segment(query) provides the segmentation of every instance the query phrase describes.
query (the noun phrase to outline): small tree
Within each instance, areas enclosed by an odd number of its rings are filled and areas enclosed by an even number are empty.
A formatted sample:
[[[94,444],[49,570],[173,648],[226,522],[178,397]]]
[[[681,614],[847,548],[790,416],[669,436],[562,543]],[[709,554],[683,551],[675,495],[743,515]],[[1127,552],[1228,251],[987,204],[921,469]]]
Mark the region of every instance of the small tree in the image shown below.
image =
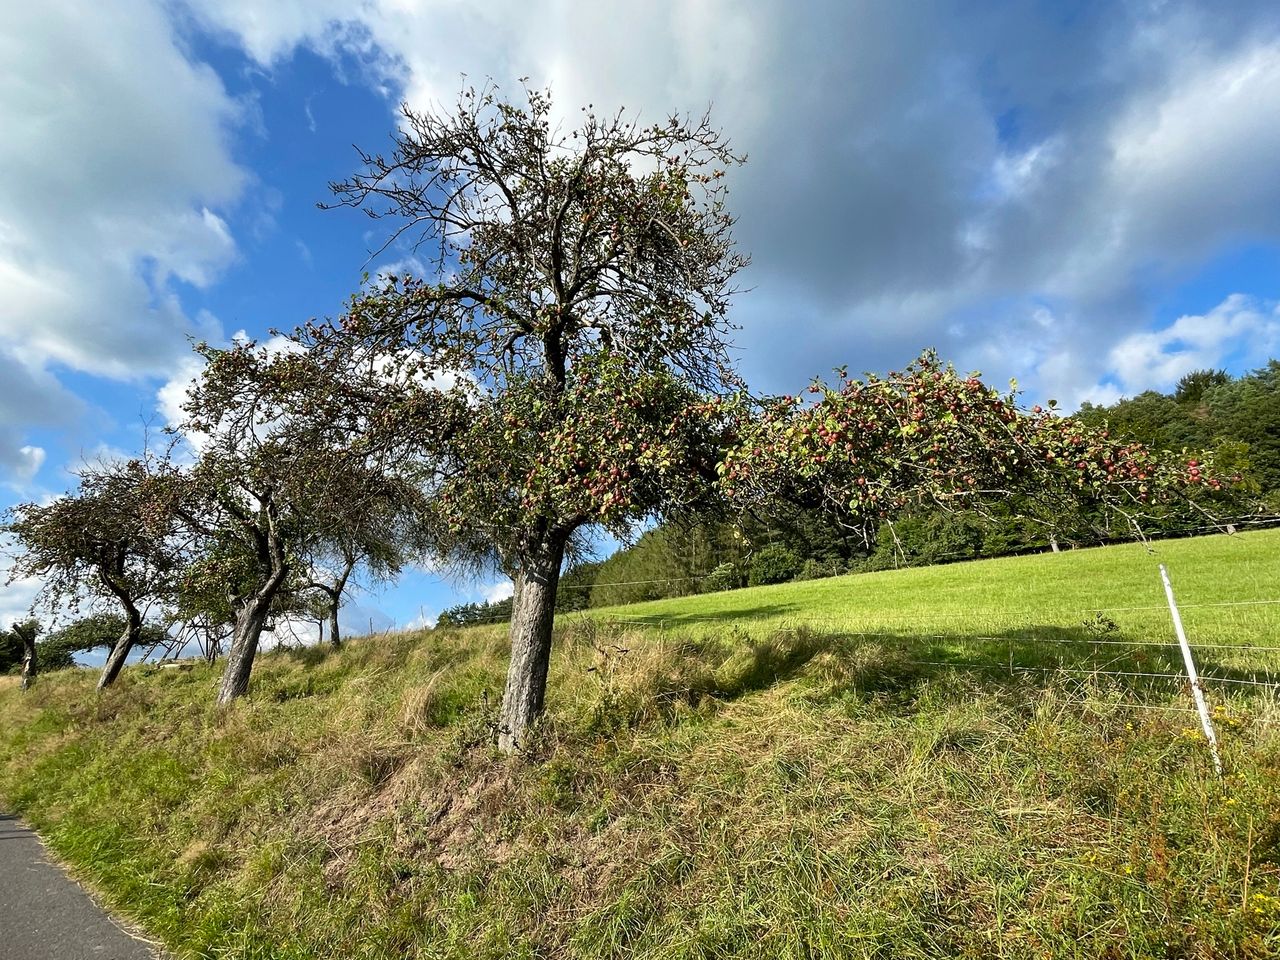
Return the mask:
[[[192,561],[184,568],[181,586],[184,618],[235,624],[217,700],[225,706],[246,692],[261,636],[272,616],[287,614],[292,603],[304,604],[310,583],[308,563],[337,539],[355,546],[369,531],[367,518],[395,513],[394,497],[407,486],[387,479],[356,441],[360,434],[349,418],[326,401],[327,372],[316,365],[317,354],[269,350],[246,341],[226,350],[198,347],[207,362],[184,407],[188,417],[181,428],[199,443],[199,458],[191,469],[168,472],[169,508],[193,534],[196,545]]]
[[[88,652],[100,648],[113,649],[126,627],[127,619],[116,613],[96,613],[79,618],[49,634],[42,643],[55,644],[71,653]],[[153,622],[144,622],[139,642],[146,646],[150,646],[168,643],[172,639],[161,623]]]
[[[109,600],[118,605],[123,618],[121,630],[109,654],[98,683],[99,691],[111,685],[141,636],[145,606],[169,597],[178,556],[172,524],[160,506],[149,460],[145,459],[105,464],[82,469],[78,491],[47,504],[25,503],[14,508],[7,529],[21,549],[10,576],[40,577],[43,597],[48,604]]]
[[[712,397],[737,385],[726,359],[726,314],[734,275],[747,261],[733,249],[732,219],[723,205],[723,170],[740,159],[705,117],[644,126],[621,115],[602,118],[587,110],[575,131],[552,127],[550,98],[529,90],[524,104],[501,102],[493,89],[464,91],[452,113],[417,113],[406,107],[391,157],[364,153],[365,172],[333,187],[341,203],[399,221],[392,237],[405,235],[432,254],[432,273],[427,278],[393,277],[357,301],[339,324],[305,330],[301,339],[356,365],[380,361],[397,367],[401,383],[435,387],[435,402],[375,399],[367,423],[388,426],[405,444],[406,462],[431,500],[431,525],[439,552],[456,560],[496,564],[515,580],[511,657],[497,740],[506,752],[520,749],[543,706],[560,569],[571,541],[589,526],[626,531],[636,520],[698,501],[713,478],[723,419]]]
[[[788,548],[781,544],[772,544],[764,547],[756,553],[752,559],[748,580],[749,585],[756,586],[781,583],[794,579],[801,569],[801,562]]]
[[[348,471],[333,478],[335,487],[315,506],[327,514],[311,518],[318,523],[317,535],[313,542],[306,588],[318,594],[324,613],[322,622],[328,625],[328,642],[335,648],[341,647],[340,608],[354,572],[361,566],[374,580],[387,580],[399,573],[409,556],[422,549],[412,510],[417,494],[411,486],[364,463],[353,463]]]
[[[336,544],[339,565],[311,571],[314,578],[307,585],[319,595],[323,608],[323,616],[320,620],[323,640],[323,624],[328,626],[327,642],[335,649],[341,647],[342,641],[339,613],[348,582],[360,559],[348,543]]]

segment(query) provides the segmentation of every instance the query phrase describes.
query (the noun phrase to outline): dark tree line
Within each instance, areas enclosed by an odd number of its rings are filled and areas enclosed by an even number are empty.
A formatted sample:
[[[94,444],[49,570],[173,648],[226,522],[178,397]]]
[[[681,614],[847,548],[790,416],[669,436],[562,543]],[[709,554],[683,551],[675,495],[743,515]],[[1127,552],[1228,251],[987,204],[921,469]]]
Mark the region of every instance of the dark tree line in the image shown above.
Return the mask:
[[[1185,375],[1172,393],[1148,391],[1109,405],[1085,404],[1075,416],[1091,426],[1109,425],[1112,430],[1155,449],[1212,451],[1222,467],[1241,474],[1247,491],[1260,495],[1273,511],[1280,511],[1280,360],[1272,359],[1265,366],[1236,378],[1220,370],[1202,370]]]

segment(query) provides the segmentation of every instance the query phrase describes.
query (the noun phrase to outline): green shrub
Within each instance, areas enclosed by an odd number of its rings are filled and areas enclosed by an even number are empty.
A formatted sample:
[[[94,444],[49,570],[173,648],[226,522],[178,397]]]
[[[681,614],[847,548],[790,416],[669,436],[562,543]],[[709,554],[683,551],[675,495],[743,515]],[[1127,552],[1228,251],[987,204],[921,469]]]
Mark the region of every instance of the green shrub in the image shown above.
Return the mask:
[[[733,589],[741,586],[742,578],[738,569],[732,562],[725,562],[718,565],[703,581],[703,591],[708,592],[715,592]]]
[[[800,562],[793,552],[781,544],[773,544],[763,548],[757,552],[752,560],[749,576],[749,585],[756,586],[786,582],[794,578],[801,570]]]

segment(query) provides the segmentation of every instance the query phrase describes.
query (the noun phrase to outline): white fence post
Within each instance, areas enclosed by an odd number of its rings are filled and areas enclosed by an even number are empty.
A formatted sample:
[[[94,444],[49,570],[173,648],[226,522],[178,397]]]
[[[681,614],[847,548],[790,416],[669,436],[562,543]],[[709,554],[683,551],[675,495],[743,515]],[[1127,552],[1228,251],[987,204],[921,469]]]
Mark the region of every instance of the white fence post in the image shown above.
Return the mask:
[[[1220,777],[1223,772],[1216,736],[1207,707],[1202,688],[1195,666],[1190,646],[1187,639],[1176,603],[1170,580],[1164,565],[1160,563],[1159,568],[1176,634],[1180,645],[1193,696],[1210,749],[1215,769]]]

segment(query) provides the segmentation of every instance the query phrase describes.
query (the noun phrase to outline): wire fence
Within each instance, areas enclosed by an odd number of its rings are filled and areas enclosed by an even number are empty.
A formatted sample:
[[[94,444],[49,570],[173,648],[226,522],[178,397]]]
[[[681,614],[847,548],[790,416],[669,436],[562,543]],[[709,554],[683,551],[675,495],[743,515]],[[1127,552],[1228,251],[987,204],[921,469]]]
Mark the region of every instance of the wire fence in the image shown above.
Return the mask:
[[[1103,706],[1199,718],[1216,770],[1222,771],[1218,742],[1206,692],[1213,695],[1217,709],[1240,705],[1235,696],[1245,693],[1280,707],[1280,618],[1261,621],[1278,643],[1195,641],[1186,636],[1179,609],[1225,614],[1238,610],[1267,611],[1280,606],[1280,596],[1178,603],[1163,565],[1159,567],[1168,603],[1066,608],[1038,614],[1079,617],[1072,626],[1052,625],[1011,633],[921,631],[916,623],[900,631],[857,629],[849,618],[813,616],[764,618],[775,629],[809,629],[889,645],[906,654],[901,663],[935,671],[962,671],[1015,676],[1036,675],[1079,682],[1074,692],[1082,696],[1066,702],[1097,710],[1099,681],[1105,680],[1118,699],[1103,699]],[[685,629],[702,625],[725,626],[726,616],[658,616],[604,616],[605,621],[626,629]],[[1145,637],[1124,637],[1110,614],[1163,614],[1176,640],[1150,638],[1150,621],[1143,615]],[[1280,711],[1267,710],[1252,721],[1270,725],[1280,723]],[[1142,690],[1163,691],[1162,703],[1142,698]],[[1219,625],[1211,635],[1238,627],[1239,620]],[[1185,705],[1169,701],[1181,694],[1190,694]],[[1250,633],[1259,633],[1255,622]]]
[[[1268,709],[1266,705],[1280,706],[1280,645],[1195,643],[1195,652],[1209,654],[1193,677],[1179,667],[1181,651],[1177,642],[1140,639],[1087,638],[1062,636],[902,633],[843,629],[838,618],[791,618],[777,622],[777,629],[815,629],[856,641],[874,641],[907,655],[896,661],[902,665],[935,672],[958,672],[1010,678],[1035,675],[1047,680],[1064,681],[1068,695],[1058,703],[1094,713],[1113,710],[1147,712],[1199,720],[1205,731],[1216,769],[1222,770],[1212,719],[1238,719],[1241,707],[1247,711],[1250,723],[1272,728],[1280,723],[1280,710]],[[602,622],[624,628],[666,631],[696,624],[725,624],[722,618],[682,618],[678,621],[644,618],[605,618]],[[1135,653],[1165,658],[1144,670],[1133,663]],[[1251,605],[1280,603],[1280,599],[1245,602]],[[1206,693],[1213,697],[1214,714],[1206,708]],[[1248,701],[1236,700],[1241,694],[1251,697]]]

